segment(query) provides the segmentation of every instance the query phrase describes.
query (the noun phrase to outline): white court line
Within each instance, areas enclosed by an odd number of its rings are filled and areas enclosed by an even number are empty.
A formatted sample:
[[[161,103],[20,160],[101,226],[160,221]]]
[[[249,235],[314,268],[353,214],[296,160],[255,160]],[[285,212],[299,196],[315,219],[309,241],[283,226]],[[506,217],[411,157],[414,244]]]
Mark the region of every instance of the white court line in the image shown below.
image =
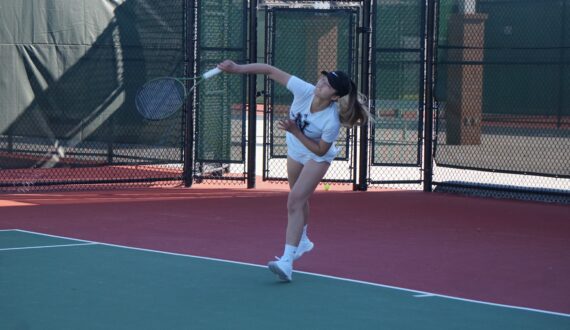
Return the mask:
[[[417,294],[413,296],[416,298],[424,298],[437,296],[433,294]]]
[[[533,312],[559,316],[570,318],[570,314],[545,310],[524,307],[511,305],[501,304],[469,299],[445,295],[421,291],[369,282],[321,274],[294,270],[297,273],[337,280],[385,288],[414,293],[421,296],[431,296],[459,301],[467,302],[497,307]],[[192,255],[163,251],[132,247],[92,241],[78,240],[78,241],[90,242],[98,245],[114,247],[133,250],[162,254],[192,258],[235,264],[261,268],[265,268],[268,266],[249,263],[213,258]],[[32,234],[57,238],[77,240],[73,238],[17,229],[16,231]]]
[[[91,242],[89,243],[68,244],[56,245],[36,246],[19,247],[15,248],[0,248],[0,252],[3,251],[21,250],[36,249],[54,248],[63,247],[81,246],[90,245],[96,245],[99,243]]]
[[[17,231],[19,230],[15,229],[0,229],[0,232]]]

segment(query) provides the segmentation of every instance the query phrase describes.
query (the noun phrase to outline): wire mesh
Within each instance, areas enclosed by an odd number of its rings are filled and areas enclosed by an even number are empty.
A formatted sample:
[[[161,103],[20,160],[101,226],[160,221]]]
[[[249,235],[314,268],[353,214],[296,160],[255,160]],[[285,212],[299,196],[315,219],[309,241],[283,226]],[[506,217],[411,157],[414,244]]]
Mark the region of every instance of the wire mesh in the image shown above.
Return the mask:
[[[570,109],[568,101],[570,78],[568,74],[570,37],[568,28],[569,4],[568,0],[522,1],[500,1],[482,0],[470,7],[454,7],[453,1],[440,1],[440,14],[436,93],[439,107],[437,146],[435,157],[437,168],[434,172],[434,181],[440,189],[457,189],[471,190],[477,185],[480,191],[487,189],[512,196],[531,192],[555,196],[570,194]]]
[[[62,10],[59,3],[45,2],[46,10],[41,6],[27,6],[23,3],[10,3],[23,12],[33,11],[36,28],[23,30],[36,32],[14,34],[1,34],[2,52],[11,56],[2,56],[4,65],[13,66],[13,70],[2,70],[2,86],[11,86],[0,90],[3,109],[0,142],[0,186],[2,190],[23,192],[39,189],[78,189],[78,184],[107,185],[113,183],[130,184],[180,180],[183,139],[183,111],[165,121],[146,121],[135,111],[134,100],[137,90],[147,80],[160,76],[184,76],[186,70],[185,33],[185,19],[186,1],[178,0],[160,1],[130,0],[103,7],[92,3],[75,3]],[[76,22],[72,13],[79,9],[88,14],[85,21]],[[6,16],[2,20],[7,22],[11,19]],[[20,24],[31,23],[24,20]]]
[[[423,108],[424,44],[424,21],[425,3],[421,1],[396,1],[381,0],[376,1],[372,11],[374,28],[373,41],[373,60],[371,64],[371,112],[373,116],[369,141],[370,150],[368,176],[369,184],[374,187],[396,187],[412,189],[421,189],[421,164],[423,136]]]
[[[356,73],[356,30],[357,12],[349,9],[329,9],[331,10],[274,8],[268,10],[268,22],[266,31],[270,42],[267,52],[267,62],[306,81],[313,83],[317,81],[321,71],[342,70],[354,77]],[[285,180],[287,176],[286,162],[287,150],[284,131],[278,129],[276,125],[278,121],[288,118],[289,107],[292,101],[292,95],[286,88],[266,79],[265,141],[264,180]],[[339,150],[337,157],[333,162],[323,181],[332,182],[353,182],[354,153],[354,137],[352,131],[342,128],[336,143]]]
[[[257,37],[266,61],[313,83],[321,70],[339,69],[350,73],[354,81],[360,81],[359,56],[368,51],[359,47],[359,15],[363,1],[259,1],[260,8],[267,18],[258,36],[247,36],[247,0],[164,0],[126,0],[106,3],[71,1],[62,12],[60,2],[45,1],[42,6],[25,6],[22,2],[3,1],[0,20],[13,29],[0,29],[0,191],[21,192],[48,189],[88,189],[106,187],[179,183],[183,179],[185,143],[191,143],[193,181],[244,185],[246,177],[247,142],[246,128],[246,76],[223,74],[207,81],[197,89],[180,112],[164,121],[147,121],[137,114],[133,103],[138,90],[145,82],[158,77],[185,77],[200,74],[227,58],[246,63],[248,39]],[[435,89],[437,113],[433,182],[438,190],[492,196],[564,202],[570,200],[570,12],[570,0],[439,0],[438,10],[436,78]],[[371,31],[370,105],[374,116],[367,141],[360,141],[353,131],[343,130],[337,144],[341,150],[324,181],[355,183],[359,143],[368,147],[368,183],[374,187],[422,188],[424,138],[425,38],[427,31],[425,0],[377,0],[372,2]],[[257,155],[266,180],[286,179],[284,132],[276,129],[275,123],[286,116],[292,97],[286,89],[264,80],[264,150]],[[33,23],[11,19],[15,12],[36,18]],[[88,14],[81,22],[70,14],[79,10]],[[194,130],[191,137],[183,133]]]
[[[224,183],[232,185],[245,183],[246,177],[246,141],[246,76],[240,75],[221,74],[206,81],[197,88],[197,97],[195,107],[195,153],[193,178],[199,183]],[[243,63],[247,57],[247,1],[213,0],[204,0],[200,2],[198,29],[198,73],[204,72],[212,68],[225,59],[231,59],[238,63]]]

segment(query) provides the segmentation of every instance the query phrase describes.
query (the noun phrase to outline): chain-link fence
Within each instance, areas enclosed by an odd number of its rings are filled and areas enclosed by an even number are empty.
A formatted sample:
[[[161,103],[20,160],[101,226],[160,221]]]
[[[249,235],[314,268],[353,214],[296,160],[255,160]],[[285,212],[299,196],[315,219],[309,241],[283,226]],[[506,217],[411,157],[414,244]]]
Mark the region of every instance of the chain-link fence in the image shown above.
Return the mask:
[[[0,18],[3,23],[0,33],[0,98],[1,102],[0,141],[0,190],[21,192],[51,187],[76,189],[94,185],[180,180],[182,172],[184,109],[168,119],[161,121],[149,121],[142,118],[135,109],[134,102],[136,92],[146,81],[159,76],[183,77],[187,75],[189,56],[186,51],[187,1],[175,0],[160,1],[134,0],[111,2],[103,6],[98,2],[70,1],[35,1],[33,6],[28,2],[2,0]]]
[[[194,145],[195,151],[193,177],[196,182],[211,182],[233,184],[243,184],[246,179],[246,123],[246,76],[222,74],[206,81],[197,88],[195,108],[195,141]],[[197,50],[197,73],[202,73],[212,68],[225,59],[230,59],[243,64],[247,59],[247,1],[215,0],[201,0],[198,9]]]
[[[370,94],[372,119],[369,141],[369,153],[368,184],[378,187],[397,187],[411,189],[421,189],[422,177],[423,120],[424,112],[423,96],[424,94],[425,44],[425,1],[391,1],[383,0],[375,2],[372,12],[373,32],[371,73],[371,89]]]
[[[569,14],[570,1],[564,0],[522,1],[497,1],[491,0],[465,1],[460,7],[455,1],[441,0],[440,4],[436,92],[439,110],[437,144],[435,159],[434,183],[441,189],[484,191],[489,188],[496,192],[500,190],[510,194],[533,191],[542,194],[562,195],[570,193],[570,82],[568,49],[570,45]]]
[[[268,8],[266,18],[266,34],[268,43],[266,47],[267,62],[310,83],[316,83],[323,71],[341,70],[356,78],[357,63],[356,50],[357,41],[356,36],[357,11],[350,9],[329,9],[325,10],[305,8],[298,9],[282,8]],[[292,94],[284,87],[277,84],[270,80],[265,80],[265,117],[264,156],[263,178],[270,180],[285,180],[287,176],[286,160],[287,154],[284,131],[277,129],[277,122],[288,117],[289,107],[292,102]],[[340,152],[323,180],[330,182],[354,182],[354,136],[352,131],[343,128],[336,143]]]
[[[493,196],[549,196],[558,201],[570,196],[570,23],[570,0],[442,0],[435,2],[416,0],[335,1],[131,0],[107,2],[38,0],[33,7],[27,2],[0,0],[0,154],[0,190],[9,192],[42,189],[74,189],[121,184],[154,184],[158,182],[223,182],[242,185],[254,176],[252,162],[266,181],[286,180],[286,150],[284,133],[274,125],[287,115],[292,96],[285,88],[259,76],[256,89],[246,75],[220,75],[199,85],[176,115],[160,121],[147,121],[135,110],[134,97],[144,83],[158,77],[191,77],[201,74],[227,58],[243,63],[265,60],[309,82],[316,82],[321,70],[346,70],[369,97],[373,117],[368,130],[342,130],[337,144],[341,150],[324,181],[349,183],[359,190],[368,186],[420,189],[432,182],[436,190],[484,193]],[[433,103],[436,108],[433,177],[431,173],[430,133],[423,128]],[[258,137],[252,135],[256,110],[264,109],[263,120],[257,118]],[[436,36],[435,63],[431,57],[431,45],[425,42]],[[435,72],[435,87],[429,83],[432,68]],[[261,57],[251,50],[257,42]],[[252,139],[260,138],[257,152]],[[256,32],[255,24],[258,18],[262,24]],[[194,82],[186,82],[188,91]]]

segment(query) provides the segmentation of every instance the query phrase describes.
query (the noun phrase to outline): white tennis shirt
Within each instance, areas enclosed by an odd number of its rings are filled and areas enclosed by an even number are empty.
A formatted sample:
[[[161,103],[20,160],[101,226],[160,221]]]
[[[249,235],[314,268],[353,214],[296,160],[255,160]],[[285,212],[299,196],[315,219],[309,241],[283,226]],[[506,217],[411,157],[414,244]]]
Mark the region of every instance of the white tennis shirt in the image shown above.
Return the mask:
[[[322,156],[318,156],[305,147],[294,135],[288,132],[286,134],[286,140],[288,148],[288,155],[294,159],[304,164],[310,159],[320,162],[325,161],[331,163],[338,153],[335,143],[338,137],[341,125],[339,118],[339,111],[337,103],[333,102],[323,110],[312,114],[310,110],[314,95],[315,86],[302,80],[295,76],[291,76],[287,84],[287,89],[293,93],[294,98],[290,108],[289,115],[290,119],[294,120],[305,136],[313,140],[322,140],[328,143],[333,143],[326,154]]]

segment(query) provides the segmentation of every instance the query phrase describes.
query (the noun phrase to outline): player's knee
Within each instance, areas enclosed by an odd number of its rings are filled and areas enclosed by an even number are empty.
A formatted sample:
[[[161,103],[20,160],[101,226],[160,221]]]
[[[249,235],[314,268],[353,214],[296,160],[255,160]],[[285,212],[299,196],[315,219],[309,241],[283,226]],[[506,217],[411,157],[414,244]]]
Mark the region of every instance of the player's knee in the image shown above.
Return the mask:
[[[305,200],[300,197],[302,196],[296,196],[296,194],[291,193],[288,198],[287,207],[289,213],[292,213],[302,211],[305,206],[306,202]]]

